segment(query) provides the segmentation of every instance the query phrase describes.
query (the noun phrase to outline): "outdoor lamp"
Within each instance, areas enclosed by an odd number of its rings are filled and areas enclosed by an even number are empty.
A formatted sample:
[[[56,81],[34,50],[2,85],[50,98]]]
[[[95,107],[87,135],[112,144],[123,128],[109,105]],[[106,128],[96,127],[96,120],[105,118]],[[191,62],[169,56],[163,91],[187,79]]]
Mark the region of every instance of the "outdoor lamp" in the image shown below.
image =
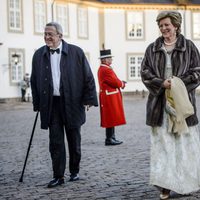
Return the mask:
[[[15,65],[17,65],[19,61],[19,57],[21,57],[19,55],[15,53],[14,55],[13,53],[12,57],[14,58],[14,61]]]

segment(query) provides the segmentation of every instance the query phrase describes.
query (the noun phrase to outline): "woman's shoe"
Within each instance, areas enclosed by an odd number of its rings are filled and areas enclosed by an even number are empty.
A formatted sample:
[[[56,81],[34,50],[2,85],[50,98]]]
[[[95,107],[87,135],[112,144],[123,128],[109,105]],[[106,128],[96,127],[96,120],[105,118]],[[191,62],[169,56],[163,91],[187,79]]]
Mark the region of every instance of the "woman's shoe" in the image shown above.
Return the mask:
[[[160,199],[163,200],[168,199],[170,196],[170,190],[166,189],[162,189],[162,191],[160,195]]]

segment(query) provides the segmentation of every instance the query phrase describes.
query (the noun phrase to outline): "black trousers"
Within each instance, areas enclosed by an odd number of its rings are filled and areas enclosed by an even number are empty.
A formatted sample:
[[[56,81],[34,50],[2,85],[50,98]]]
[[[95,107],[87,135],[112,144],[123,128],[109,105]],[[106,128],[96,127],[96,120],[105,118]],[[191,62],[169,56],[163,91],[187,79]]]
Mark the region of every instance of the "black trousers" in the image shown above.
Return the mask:
[[[115,138],[115,127],[109,127],[111,128],[106,128],[105,132],[106,130],[106,139],[108,140],[113,138],[114,140]]]
[[[26,101],[25,97],[26,93],[26,90],[22,89],[21,90],[21,95],[22,93],[21,101]]]
[[[65,138],[65,134],[66,132],[67,143],[68,141],[69,159],[69,170],[71,174],[79,173],[79,169],[81,157],[81,136],[80,132],[81,128],[80,127],[70,128],[67,125],[66,120],[64,120],[63,116],[64,116],[61,99],[60,97],[54,97],[53,100],[53,104],[50,123],[49,132],[49,150],[51,155],[53,170],[53,177],[55,178],[59,178],[64,177],[64,175],[66,167],[66,159]]]

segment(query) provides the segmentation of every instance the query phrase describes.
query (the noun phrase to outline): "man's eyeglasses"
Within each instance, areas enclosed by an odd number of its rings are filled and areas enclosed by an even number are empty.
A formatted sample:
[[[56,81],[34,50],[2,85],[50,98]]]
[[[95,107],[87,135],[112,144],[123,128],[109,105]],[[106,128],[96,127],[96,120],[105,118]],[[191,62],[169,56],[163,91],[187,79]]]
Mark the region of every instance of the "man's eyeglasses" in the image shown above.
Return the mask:
[[[46,37],[53,37],[57,35],[59,35],[59,33],[45,32],[44,35]]]

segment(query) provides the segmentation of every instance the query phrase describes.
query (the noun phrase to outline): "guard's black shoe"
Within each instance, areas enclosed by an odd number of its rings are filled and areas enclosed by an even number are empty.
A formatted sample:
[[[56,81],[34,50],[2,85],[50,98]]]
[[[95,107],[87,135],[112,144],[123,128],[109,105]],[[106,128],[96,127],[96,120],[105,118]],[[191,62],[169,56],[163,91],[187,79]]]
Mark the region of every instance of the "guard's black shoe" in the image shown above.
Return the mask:
[[[69,181],[75,181],[79,180],[79,174],[71,174],[70,177]]]
[[[62,184],[64,184],[64,178],[54,178],[54,179],[50,181],[47,187],[50,188],[52,188]]]
[[[115,139],[111,138],[112,139],[107,139],[105,140],[105,144],[106,146],[111,145],[119,145],[123,143],[122,141],[119,141]]]
[[[120,141],[114,138],[113,138],[115,141],[121,144],[124,142],[122,141]]]

